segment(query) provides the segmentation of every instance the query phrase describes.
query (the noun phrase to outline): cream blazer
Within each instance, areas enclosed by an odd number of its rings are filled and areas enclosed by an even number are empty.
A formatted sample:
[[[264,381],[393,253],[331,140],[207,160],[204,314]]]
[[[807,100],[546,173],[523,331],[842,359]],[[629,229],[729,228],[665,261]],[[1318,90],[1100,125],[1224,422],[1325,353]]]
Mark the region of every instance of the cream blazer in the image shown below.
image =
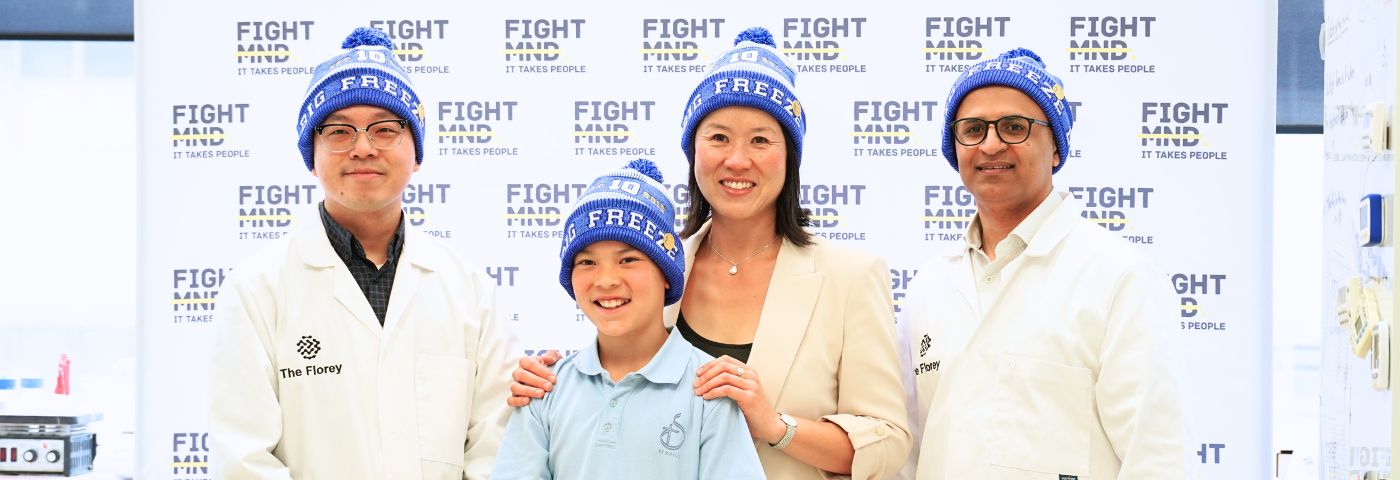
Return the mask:
[[[890,272],[885,260],[871,254],[830,244],[818,237],[811,247],[799,247],[784,239],[767,293],[748,363],[758,371],[767,397],[777,411],[799,417],[830,421],[845,430],[856,450],[851,479],[883,479],[899,473],[911,445],[894,334]],[[816,479],[837,477],[805,464],[763,442],[754,443],[768,479]],[[707,223],[685,243],[687,276],[691,270],[696,254],[711,225]],[[679,301],[664,310],[667,327],[674,325],[681,308]]]

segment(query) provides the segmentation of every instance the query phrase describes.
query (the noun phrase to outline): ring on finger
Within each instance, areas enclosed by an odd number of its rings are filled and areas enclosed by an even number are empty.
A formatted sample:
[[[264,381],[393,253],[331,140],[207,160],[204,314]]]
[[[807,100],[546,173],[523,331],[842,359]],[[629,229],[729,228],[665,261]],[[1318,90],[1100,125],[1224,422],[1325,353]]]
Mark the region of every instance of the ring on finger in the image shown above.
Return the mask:
[[[741,366],[737,368],[737,376],[742,377],[745,375],[746,371],[747,370],[743,367]]]

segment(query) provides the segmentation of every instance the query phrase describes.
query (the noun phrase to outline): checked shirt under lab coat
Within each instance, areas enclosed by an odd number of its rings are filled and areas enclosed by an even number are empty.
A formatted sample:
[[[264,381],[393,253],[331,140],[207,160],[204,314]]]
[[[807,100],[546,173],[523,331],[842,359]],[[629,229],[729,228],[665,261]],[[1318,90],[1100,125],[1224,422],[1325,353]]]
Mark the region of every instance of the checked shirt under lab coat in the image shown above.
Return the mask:
[[[219,296],[211,414],[211,469],[218,478],[379,479],[480,479],[488,476],[509,412],[505,402],[517,347],[494,313],[494,283],[481,269],[462,260],[436,239],[408,227],[383,327],[347,267],[333,250],[316,212],[302,214],[296,232],[267,246],[236,268]]]
[[[1081,217],[1081,205],[1064,193],[1061,199],[1030,238],[1024,251],[1000,271],[1000,296],[989,305],[980,304],[978,284],[987,278],[973,279],[971,252],[966,244],[930,260],[912,280],[908,297],[912,304],[899,322],[907,335],[917,391],[916,420],[922,429],[917,478],[923,480],[998,479],[1182,479],[1185,453],[1179,398],[1165,356],[1165,337],[1172,325],[1164,300],[1170,283],[1145,263],[1126,241]]]

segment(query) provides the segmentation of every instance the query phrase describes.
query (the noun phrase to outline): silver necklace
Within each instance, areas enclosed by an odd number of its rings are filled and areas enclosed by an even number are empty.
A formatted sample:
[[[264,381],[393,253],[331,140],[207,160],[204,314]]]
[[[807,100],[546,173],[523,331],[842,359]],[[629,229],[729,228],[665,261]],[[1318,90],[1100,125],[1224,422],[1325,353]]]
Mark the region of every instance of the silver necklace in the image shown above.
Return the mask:
[[[732,264],[727,273],[732,276],[738,274],[738,265],[752,258],[768,249],[778,238],[776,235],[773,240],[772,240],[756,251],[737,261],[731,259],[720,252],[713,246],[715,242],[712,240],[708,241],[710,250],[727,262]]]

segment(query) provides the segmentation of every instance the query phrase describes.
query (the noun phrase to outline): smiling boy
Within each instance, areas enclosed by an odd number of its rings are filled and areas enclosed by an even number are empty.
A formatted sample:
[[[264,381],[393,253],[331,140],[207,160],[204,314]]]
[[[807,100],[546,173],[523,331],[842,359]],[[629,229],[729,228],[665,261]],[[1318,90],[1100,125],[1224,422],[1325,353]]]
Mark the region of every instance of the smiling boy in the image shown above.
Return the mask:
[[[662,320],[662,308],[679,300],[684,284],[684,252],[673,230],[675,209],[663,192],[661,174],[649,160],[636,160],[595,180],[585,192],[566,222],[561,251],[560,283],[598,330],[596,341],[555,365],[558,383],[548,397],[516,410],[510,418],[492,478],[763,478],[763,473],[738,406],[728,399],[705,400],[692,394],[696,370],[711,358],[685,341],[677,330],[667,331]]]

